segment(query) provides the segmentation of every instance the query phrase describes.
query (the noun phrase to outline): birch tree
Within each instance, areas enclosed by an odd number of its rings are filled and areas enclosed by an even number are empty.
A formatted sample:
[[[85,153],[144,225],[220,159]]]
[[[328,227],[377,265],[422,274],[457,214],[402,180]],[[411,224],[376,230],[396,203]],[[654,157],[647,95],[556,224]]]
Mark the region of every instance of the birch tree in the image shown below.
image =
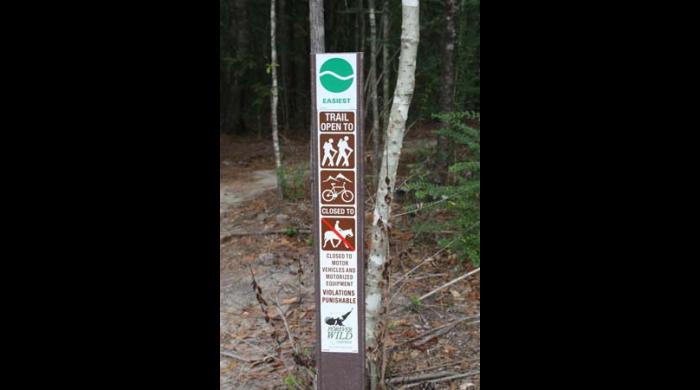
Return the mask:
[[[281,164],[281,155],[279,142],[277,110],[278,106],[278,89],[277,66],[276,33],[276,0],[271,0],[270,12],[271,32],[271,62],[270,67],[272,80],[271,95],[271,120],[273,141],[273,145],[277,175],[277,187],[278,197],[281,201],[283,197],[283,186],[284,176]]]
[[[389,245],[388,228],[399,160],[406,127],[407,118],[414,91],[417,49],[419,42],[419,0],[402,0],[402,23],[401,48],[395,92],[385,138],[383,156],[377,186],[376,199],[371,229],[371,244],[367,271],[366,302],[366,336],[371,388],[376,389],[380,375],[378,363],[378,329],[383,301],[386,283],[382,283],[382,276],[387,260]]]
[[[375,10],[375,0],[368,0],[369,12],[370,38],[370,52],[369,89],[370,98],[372,113],[372,117],[371,132],[373,140],[373,167],[375,178],[379,173],[379,161],[380,145],[379,122],[379,115],[377,93],[377,63],[376,59],[377,55],[377,32]]]

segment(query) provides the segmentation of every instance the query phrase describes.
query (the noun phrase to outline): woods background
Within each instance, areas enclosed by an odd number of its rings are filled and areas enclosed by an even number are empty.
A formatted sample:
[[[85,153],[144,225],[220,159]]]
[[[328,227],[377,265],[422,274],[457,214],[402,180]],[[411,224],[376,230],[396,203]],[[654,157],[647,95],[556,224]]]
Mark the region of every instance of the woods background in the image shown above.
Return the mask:
[[[424,0],[420,2],[421,26],[415,92],[409,123],[416,119],[431,119],[433,114],[452,110],[449,100],[454,98],[454,107],[461,111],[480,111],[480,0]],[[240,135],[251,133],[265,135],[270,132],[270,77],[271,57],[269,33],[270,25],[269,2],[248,0],[220,0],[220,128],[223,133]],[[310,104],[309,41],[309,1],[277,0],[277,33],[280,103],[280,130],[286,136],[308,137]],[[326,52],[366,52],[364,70],[370,71],[369,45],[371,41],[367,0],[324,1]],[[377,1],[378,90],[380,111],[385,114],[393,92],[400,45],[401,0]],[[450,64],[446,63],[444,53],[454,44],[454,84],[444,83],[444,75],[449,75]],[[449,12],[454,12],[456,30],[453,43],[445,26]],[[371,110],[365,110],[368,114],[371,122]],[[456,7],[450,8],[452,2]]]

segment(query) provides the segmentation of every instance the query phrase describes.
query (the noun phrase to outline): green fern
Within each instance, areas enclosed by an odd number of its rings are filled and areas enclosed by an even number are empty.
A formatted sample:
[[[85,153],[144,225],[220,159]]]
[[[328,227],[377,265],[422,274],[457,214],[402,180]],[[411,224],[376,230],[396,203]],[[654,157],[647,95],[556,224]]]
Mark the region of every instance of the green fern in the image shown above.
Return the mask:
[[[412,166],[411,176],[416,178],[405,184],[402,189],[413,194],[417,203],[407,208],[407,212],[415,213],[419,216],[412,224],[412,229],[417,235],[440,234],[438,244],[443,247],[447,247],[463,259],[470,261],[475,265],[480,265],[480,129],[468,126],[465,121],[480,122],[480,114],[476,112],[459,112],[436,115],[434,117],[447,125],[435,133],[448,139],[455,145],[455,160],[449,166],[448,170],[451,180],[446,184],[439,184],[435,178],[434,172],[426,167],[425,161],[419,162]],[[446,214],[447,218],[433,218],[439,212]]]

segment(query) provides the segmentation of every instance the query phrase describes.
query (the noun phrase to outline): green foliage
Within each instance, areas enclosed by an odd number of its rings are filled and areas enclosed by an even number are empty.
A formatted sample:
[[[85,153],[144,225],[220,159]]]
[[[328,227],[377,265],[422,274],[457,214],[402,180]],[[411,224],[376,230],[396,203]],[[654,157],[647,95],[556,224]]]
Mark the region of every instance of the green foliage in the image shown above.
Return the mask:
[[[416,310],[421,307],[422,303],[420,299],[421,298],[416,295],[412,295],[410,298],[410,309],[415,310]]]
[[[278,68],[279,68],[280,65],[276,63],[268,63],[270,64],[266,64],[266,74],[271,74],[272,70],[273,67]]]
[[[416,77],[416,88],[411,107],[411,116],[417,119],[430,117],[431,113],[438,112],[447,109],[439,106],[439,98],[442,85],[442,70],[443,60],[441,51],[444,45],[445,15],[445,1],[421,1],[421,41],[417,58]],[[480,110],[480,0],[458,0],[455,18],[457,31],[455,54],[455,89],[454,98],[456,110]],[[400,15],[395,15],[399,18],[392,22],[399,26],[401,22]]]
[[[300,380],[292,373],[289,373],[284,379],[284,384],[288,387],[286,388],[290,390],[298,388],[296,387],[302,385]]]
[[[283,165],[279,176],[283,191],[284,199],[293,200],[305,199],[310,194],[310,182],[309,184],[310,170],[307,162],[296,165]]]
[[[411,225],[416,234],[439,234],[438,244],[442,247],[449,247],[452,252],[457,254],[464,260],[470,261],[477,267],[480,263],[480,128],[467,125],[466,121],[480,122],[480,114],[473,112],[460,112],[436,115],[435,117],[447,125],[435,132],[453,142],[454,148],[447,184],[439,184],[431,174],[428,164],[421,160],[412,166],[412,176],[416,178],[404,185],[403,189],[412,192],[418,202],[416,206],[411,206],[408,211],[419,211],[419,220]],[[441,213],[445,218],[435,218]],[[445,236],[446,231],[449,235]]]

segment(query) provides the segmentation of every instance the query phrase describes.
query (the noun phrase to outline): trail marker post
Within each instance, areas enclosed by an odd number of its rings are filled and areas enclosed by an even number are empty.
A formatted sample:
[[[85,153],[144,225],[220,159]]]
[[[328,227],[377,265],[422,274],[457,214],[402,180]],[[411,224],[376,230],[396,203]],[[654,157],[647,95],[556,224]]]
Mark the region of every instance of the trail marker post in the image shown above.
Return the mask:
[[[326,53],[311,55],[312,111],[315,115],[311,133],[314,224],[315,283],[317,346],[317,389],[322,390],[359,390],[365,388],[365,315],[364,290],[365,286],[364,263],[364,193],[363,172],[362,73],[363,53]]]

